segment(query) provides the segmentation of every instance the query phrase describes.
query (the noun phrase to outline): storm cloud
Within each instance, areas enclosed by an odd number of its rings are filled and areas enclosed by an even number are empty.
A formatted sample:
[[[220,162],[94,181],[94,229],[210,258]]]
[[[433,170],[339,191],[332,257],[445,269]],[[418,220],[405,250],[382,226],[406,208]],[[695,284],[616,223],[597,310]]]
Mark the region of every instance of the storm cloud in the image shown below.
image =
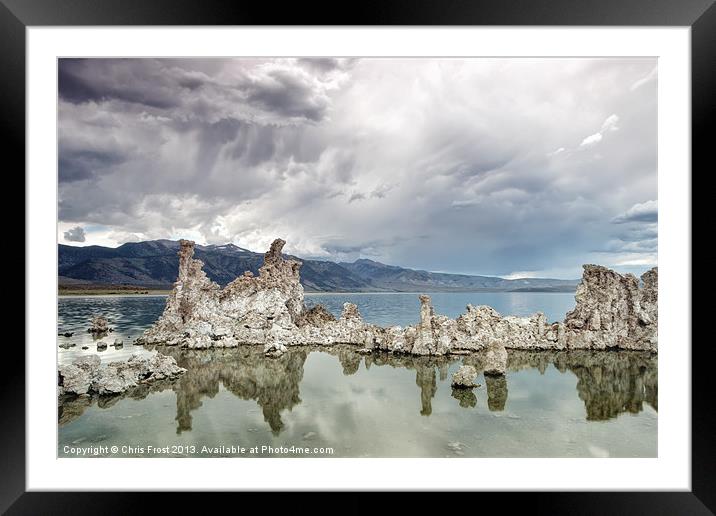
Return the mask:
[[[222,59],[61,59],[59,65],[59,231],[62,236],[78,227],[87,229],[85,244],[115,245],[137,239],[190,238],[202,243],[232,243],[261,252],[277,235],[288,240],[287,251],[305,257],[344,261],[367,257],[388,263],[429,270],[480,274],[579,277],[582,263],[598,263],[637,273],[657,263],[657,78],[656,59],[359,59],[326,58]]]

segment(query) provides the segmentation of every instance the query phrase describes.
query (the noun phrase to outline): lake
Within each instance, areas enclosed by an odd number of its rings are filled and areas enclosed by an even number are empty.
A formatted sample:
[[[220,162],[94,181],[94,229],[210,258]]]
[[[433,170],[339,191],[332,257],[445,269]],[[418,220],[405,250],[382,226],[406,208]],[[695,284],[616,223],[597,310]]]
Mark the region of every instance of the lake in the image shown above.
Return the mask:
[[[146,385],[118,397],[65,399],[58,407],[58,457],[74,456],[78,448],[96,447],[98,456],[118,456],[437,457],[657,457],[657,355],[637,352],[538,352],[510,351],[506,377],[478,376],[479,387],[471,391],[452,390],[449,379],[462,363],[471,364],[471,356],[433,357],[396,356],[380,353],[364,356],[348,345],[329,348],[297,347],[277,359],[265,359],[259,346],[248,346],[225,350],[185,350],[167,347],[145,348],[131,344],[163,311],[166,296],[89,296],[58,299],[58,332],[75,332],[71,337],[59,336],[58,357],[62,364],[84,354],[97,354],[105,361],[125,359],[133,353],[159,352],[173,356],[188,371],[176,381]],[[463,312],[466,304],[489,304],[502,314],[525,315],[541,310],[549,320],[560,320],[574,305],[574,293],[440,293],[431,295],[436,313],[454,317]],[[321,303],[338,316],[345,301],[355,302],[368,323],[410,325],[418,321],[418,294],[306,294],[307,305]],[[93,314],[108,316],[115,331],[102,340],[109,344],[107,351],[97,352],[95,339],[85,331]],[[122,347],[111,346],[115,339],[123,340]],[[107,452],[113,445],[121,450],[116,454]]]

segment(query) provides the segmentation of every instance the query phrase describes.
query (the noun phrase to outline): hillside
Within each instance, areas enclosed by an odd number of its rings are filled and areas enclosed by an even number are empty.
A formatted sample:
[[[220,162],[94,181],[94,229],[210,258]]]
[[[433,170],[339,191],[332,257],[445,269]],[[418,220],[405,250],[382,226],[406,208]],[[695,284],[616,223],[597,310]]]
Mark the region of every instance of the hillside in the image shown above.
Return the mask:
[[[416,292],[465,291],[574,291],[578,281],[534,278],[509,280],[496,277],[437,273],[393,266],[366,259],[337,263],[326,261],[300,259],[304,262],[301,271],[301,281],[307,291],[328,292],[358,292],[381,291]],[[96,285],[122,285],[158,289],[169,289],[177,277],[179,242],[168,239],[124,244],[116,248],[97,246],[78,247],[59,244],[58,249],[58,264],[59,282],[61,286]],[[248,269],[256,274],[263,261],[263,253],[256,253],[232,244],[220,245],[196,246],[195,256],[204,262],[204,270],[209,278],[224,286]]]

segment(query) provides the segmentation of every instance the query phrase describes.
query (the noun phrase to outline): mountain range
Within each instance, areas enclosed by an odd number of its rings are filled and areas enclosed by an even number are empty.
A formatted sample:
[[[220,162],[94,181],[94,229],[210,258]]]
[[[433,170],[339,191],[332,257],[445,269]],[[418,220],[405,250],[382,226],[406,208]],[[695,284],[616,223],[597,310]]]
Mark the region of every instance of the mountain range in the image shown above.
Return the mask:
[[[542,278],[505,279],[497,277],[440,273],[416,270],[390,265],[367,259],[359,259],[353,262],[334,262],[296,258],[302,261],[301,281],[307,291],[322,292],[445,292],[455,291],[573,292],[579,281]],[[120,285],[164,289],[170,288],[177,277],[179,242],[170,240],[149,241],[126,243],[117,247],[58,245],[58,263],[59,283],[61,287],[82,286],[115,286]],[[195,245],[195,257],[204,262],[204,270],[209,278],[223,286],[248,270],[256,274],[263,261],[263,255],[231,244],[221,245]]]

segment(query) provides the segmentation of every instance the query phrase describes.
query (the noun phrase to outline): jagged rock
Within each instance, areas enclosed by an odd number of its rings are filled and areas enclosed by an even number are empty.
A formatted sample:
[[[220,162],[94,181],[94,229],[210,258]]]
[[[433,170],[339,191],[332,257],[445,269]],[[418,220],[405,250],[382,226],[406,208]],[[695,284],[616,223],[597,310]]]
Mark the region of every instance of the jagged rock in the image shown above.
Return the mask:
[[[419,298],[421,304],[420,309],[420,321],[417,328],[417,333],[412,350],[413,354],[426,355],[435,354],[436,347],[435,346],[432,325],[432,321],[434,313],[430,297],[426,295],[420,295]]]
[[[563,321],[547,324],[541,312],[528,317],[504,317],[490,307],[468,305],[465,313],[454,319],[435,314],[429,296],[421,295],[420,322],[415,326],[385,328],[365,323],[355,303],[345,303],[340,318],[336,318],[320,305],[306,309],[299,273],[301,262],[284,258],[281,253],[286,241],[277,238],[266,253],[257,277],[249,273],[241,275],[223,289],[208,279],[202,268],[202,262],[193,258],[194,243],[186,240],[180,241],[178,278],[159,320],[136,341],[137,345],[158,344],[196,349],[230,347],[247,344],[270,345],[269,353],[280,353],[278,346],[353,344],[366,351],[383,350],[398,354],[433,355],[487,351],[496,373],[504,372],[504,348],[529,350],[592,349],[620,348],[657,351],[657,304],[658,280],[656,267],[642,276],[643,288],[632,275],[622,276],[603,267],[587,265],[576,296],[576,307]],[[496,341],[502,348],[488,349]]]
[[[301,313],[297,319],[296,324],[299,327],[307,326],[321,327],[328,323],[336,322],[336,318],[322,305],[319,304],[312,307]]]
[[[605,267],[594,265],[584,265],[583,277],[575,295],[576,307],[566,315],[564,323],[564,338],[566,347],[572,349],[586,348],[593,349],[614,348],[657,351],[658,312],[657,308],[658,286],[658,269],[654,268],[642,275],[643,286],[640,288],[638,279],[631,274],[621,275]]]
[[[229,337],[241,343],[262,344],[267,340],[268,333],[274,328],[295,330],[299,317],[304,311],[303,292],[298,273],[301,263],[294,260],[284,260],[280,254],[285,242],[277,238],[266,255],[258,276],[242,275],[222,289],[208,278],[202,270],[202,262],[193,258],[194,243],[181,239],[179,255],[179,276],[174,288],[168,298],[164,312],[155,325],[145,332],[139,340],[140,344],[161,344],[200,348],[214,347],[223,339]],[[223,344],[233,345],[233,341],[229,341]]]
[[[456,332],[456,322],[445,316],[435,316],[430,297],[426,295],[420,295],[419,298],[421,304],[420,313],[420,322],[417,326],[413,344],[410,353],[421,355],[443,355],[448,353],[457,337]]]
[[[264,355],[269,357],[276,358],[282,356],[287,350],[286,346],[278,342],[268,342],[264,347]]]
[[[115,339],[113,346],[116,348],[122,348],[123,346],[123,341],[120,339]]]
[[[68,349],[72,347],[76,346],[76,344],[72,342],[63,342],[59,344],[59,347],[64,349]]]
[[[183,373],[185,369],[178,367],[174,358],[156,353],[149,356],[135,353],[126,361],[111,362],[104,367],[100,368],[96,379],[92,384],[92,389],[100,395],[121,393],[143,382],[161,380],[175,377]]]
[[[151,356],[134,354],[126,361],[111,362],[100,367],[100,358],[96,355],[90,355],[78,358],[71,364],[63,365],[58,368],[58,383],[60,395],[74,394],[75,395],[90,394],[108,395],[121,393],[144,382],[174,378],[186,370],[178,367],[174,358],[154,352]]]
[[[92,318],[91,325],[87,332],[95,334],[103,334],[108,333],[111,329],[108,322],[106,318],[98,315]]]
[[[96,345],[97,350],[106,350],[107,348],[107,343],[102,341],[98,341]]]
[[[362,317],[358,309],[357,305],[348,302],[344,303],[342,312],[341,316],[341,320],[348,321],[362,321]]]
[[[541,312],[528,317],[502,316],[490,306],[476,306],[468,305],[466,313],[459,316],[456,321],[458,332],[463,336],[457,340],[453,349],[460,350],[478,350],[485,349],[491,341],[498,340],[504,342],[505,346],[523,349],[555,348],[554,346],[546,341],[544,316]]]
[[[490,342],[487,348],[484,361],[484,373],[488,375],[504,375],[506,371],[508,355],[504,345],[500,341],[494,340]]]
[[[474,380],[477,376],[477,371],[473,366],[467,365],[462,365],[453,375],[451,384],[453,388],[472,388],[477,386]]]
[[[101,362],[100,358],[96,355],[88,355],[76,359],[73,363],[69,364],[61,365],[58,370],[58,380],[59,394],[76,394],[80,395],[88,393],[92,383],[95,378]]]

